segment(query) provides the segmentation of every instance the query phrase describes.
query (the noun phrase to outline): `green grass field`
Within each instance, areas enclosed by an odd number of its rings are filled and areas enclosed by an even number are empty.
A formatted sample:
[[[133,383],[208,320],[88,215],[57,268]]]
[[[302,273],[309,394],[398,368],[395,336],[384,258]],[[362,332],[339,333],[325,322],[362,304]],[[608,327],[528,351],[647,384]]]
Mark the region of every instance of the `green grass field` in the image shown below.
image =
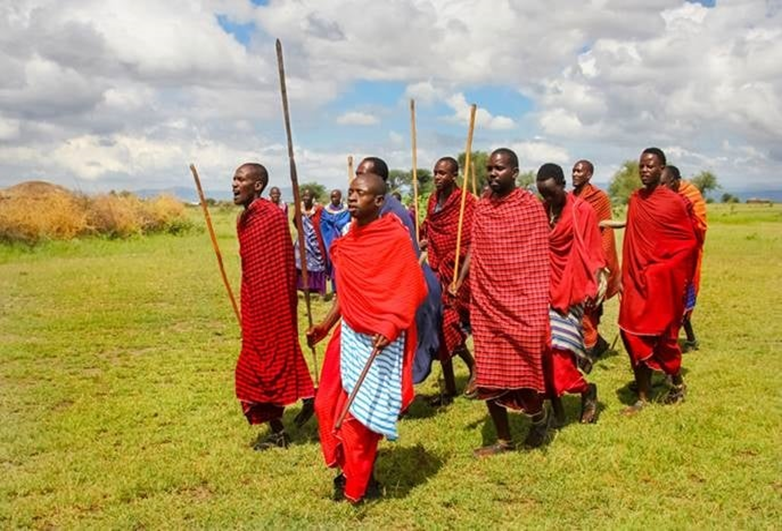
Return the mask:
[[[400,426],[400,442],[382,442],[377,473],[387,492],[383,499],[357,508],[330,500],[334,472],[323,466],[314,420],[292,434],[296,443],[289,449],[255,453],[248,447],[258,430],[248,426],[234,397],[233,371],[240,344],[238,327],[220,279],[207,234],[201,231],[178,237],[165,235],[127,240],[88,240],[45,244],[34,249],[0,246],[0,528],[328,527],[413,528],[779,528],[782,523],[782,288],[782,207],[721,205],[711,208],[700,301],[693,320],[702,346],[684,359],[690,397],[680,406],[655,405],[629,420],[618,413],[631,398],[626,386],[632,375],[623,349],[599,363],[590,377],[599,387],[602,410],[597,425],[567,424],[544,449],[475,461],[470,451],[495,437],[484,404],[460,398],[449,408],[435,410],[418,400]],[[213,212],[229,274],[238,293],[239,269],[232,211]],[[608,302],[603,333],[610,341],[616,336],[617,300]],[[438,368],[418,392],[427,396],[437,392]],[[514,435],[521,439],[529,425],[523,417],[513,416]],[[571,420],[577,415],[579,400],[565,400]],[[300,333],[305,331],[304,305],[300,304]],[[457,362],[461,384],[467,376],[463,366]],[[285,415],[288,422],[299,409],[298,404]],[[316,319],[327,307],[316,302]]]

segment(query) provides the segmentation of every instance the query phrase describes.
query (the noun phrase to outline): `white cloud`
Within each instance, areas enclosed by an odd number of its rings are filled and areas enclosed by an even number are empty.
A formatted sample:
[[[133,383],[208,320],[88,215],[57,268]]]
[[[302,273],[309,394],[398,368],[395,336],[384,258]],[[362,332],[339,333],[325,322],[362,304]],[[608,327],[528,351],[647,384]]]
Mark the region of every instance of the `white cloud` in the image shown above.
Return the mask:
[[[505,130],[514,128],[516,124],[511,118],[504,116],[494,116],[485,109],[479,107],[476,111],[475,124],[476,128],[483,128],[491,130]],[[467,101],[463,93],[458,93],[449,97],[446,102],[456,113],[447,119],[456,123],[468,125],[470,117],[470,105]]]
[[[352,125],[365,126],[376,125],[379,123],[379,119],[374,115],[362,112],[354,111],[350,111],[339,116],[336,121],[339,125]]]
[[[541,165],[548,162],[556,163],[561,165],[566,164],[572,160],[566,148],[542,141],[524,141],[510,144],[510,148],[515,151],[519,159],[520,167],[536,169]]]

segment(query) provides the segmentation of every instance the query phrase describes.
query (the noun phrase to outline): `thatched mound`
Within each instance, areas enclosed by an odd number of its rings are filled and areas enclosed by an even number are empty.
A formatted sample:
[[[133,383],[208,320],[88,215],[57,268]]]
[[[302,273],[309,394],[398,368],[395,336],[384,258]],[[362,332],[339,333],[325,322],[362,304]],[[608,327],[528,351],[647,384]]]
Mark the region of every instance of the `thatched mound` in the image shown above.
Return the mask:
[[[26,181],[2,190],[0,190],[0,197],[6,198],[21,197],[19,196],[29,197],[46,196],[56,194],[62,194],[73,195],[69,190],[61,186],[44,181]]]

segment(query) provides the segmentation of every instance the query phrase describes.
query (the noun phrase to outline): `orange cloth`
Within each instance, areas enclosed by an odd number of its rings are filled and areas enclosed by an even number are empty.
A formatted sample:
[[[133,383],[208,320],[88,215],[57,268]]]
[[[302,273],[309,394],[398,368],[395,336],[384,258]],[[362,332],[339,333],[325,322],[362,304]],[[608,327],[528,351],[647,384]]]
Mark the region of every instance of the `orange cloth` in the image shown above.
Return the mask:
[[[600,228],[601,237],[601,241],[606,260],[606,266],[609,270],[608,286],[605,298],[607,300],[614,296],[618,292],[621,276],[621,270],[619,264],[615,241],[614,230],[611,228]],[[608,194],[588,183],[581,188],[578,193],[574,190],[573,195],[589,203],[595,211],[598,222],[612,219],[611,203]]]
[[[679,186],[678,193],[688,199],[692,206],[693,218],[695,223],[696,235],[700,243],[696,262],[696,266],[693,281],[696,297],[699,291],[701,267],[703,252],[703,245],[707,228],[707,211],[706,202],[697,187],[687,181],[681,180]]]

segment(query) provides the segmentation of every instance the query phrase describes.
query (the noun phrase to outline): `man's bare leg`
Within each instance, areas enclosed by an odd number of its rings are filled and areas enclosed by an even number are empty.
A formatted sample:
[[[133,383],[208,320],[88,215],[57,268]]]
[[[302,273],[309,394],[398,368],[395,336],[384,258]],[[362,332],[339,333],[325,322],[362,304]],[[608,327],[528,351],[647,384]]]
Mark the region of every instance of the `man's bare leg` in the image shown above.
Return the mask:
[[[253,449],[257,451],[261,451],[273,448],[287,448],[290,443],[290,438],[285,431],[281,418],[269,420],[270,433],[265,437],[258,437],[258,438],[253,445]]]
[[[509,420],[507,410],[496,402],[496,400],[487,400],[487,406],[498,436],[497,442],[491,445],[474,450],[475,457],[485,457],[509,451],[513,449],[510,431]]]
[[[652,370],[644,363],[640,363],[633,367],[637,389],[638,400],[632,405],[624,409],[622,413],[627,416],[636,414],[645,407],[649,400],[651,389],[651,378]]]

